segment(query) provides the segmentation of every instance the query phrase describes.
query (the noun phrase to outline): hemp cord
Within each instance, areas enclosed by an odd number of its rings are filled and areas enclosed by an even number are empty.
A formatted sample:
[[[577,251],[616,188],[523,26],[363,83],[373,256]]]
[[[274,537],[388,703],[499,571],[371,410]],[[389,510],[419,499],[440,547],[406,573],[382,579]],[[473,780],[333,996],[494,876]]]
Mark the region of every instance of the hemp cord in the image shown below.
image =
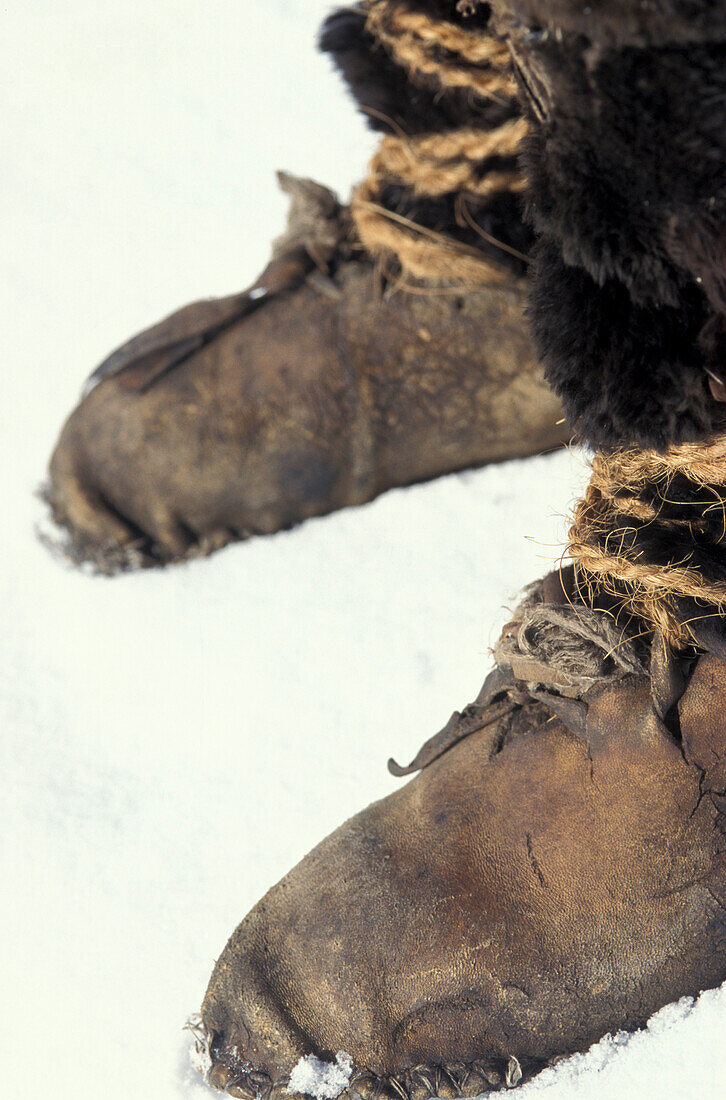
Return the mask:
[[[423,281],[439,281],[459,286],[501,284],[512,279],[510,274],[474,247],[466,245],[388,209],[380,198],[387,183],[403,184],[416,197],[436,198],[455,193],[482,201],[503,191],[521,193],[527,184],[515,166],[505,164],[514,161],[529,124],[519,117],[492,130],[469,127],[438,134],[384,136],[370,165],[368,175],[352,194],[351,213],[360,241],[371,254],[382,259],[393,254],[404,274]],[[370,0],[366,6],[366,27],[413,79],[418,74],[436,78],[442,87],[467,87],[480,96],[508,101],[517,94],[508,48],[495,39],[412,10],[401,0]],[[495,157],[497,166],[486,166]]]
[[[516,94],[516,84],[510,65],[508,48],[496,39],[464,29],[420,12],[411,11],[406,5],[394,0],[371,0],[367,6],[366,29],[390,52],[394,59],[412,75],[419,74],[435,78],[442,87],[468,87],[485,98],[506,100]]]
[[[628,613],[639,617],[652,629],[658,630],[676,651],[698,643],[688,620],[723,615],[726,611],[726,440],[720,439],[711,443],[675,445],[663,453],[647,450],[624,449],[594,456],[591,479],[583,498],[578,502],[569,536],[569,552],[579,565],[579,576],[593,599],[600,592],[612,597]],[[684,605],[698,608],[698,615],[684,614]]]

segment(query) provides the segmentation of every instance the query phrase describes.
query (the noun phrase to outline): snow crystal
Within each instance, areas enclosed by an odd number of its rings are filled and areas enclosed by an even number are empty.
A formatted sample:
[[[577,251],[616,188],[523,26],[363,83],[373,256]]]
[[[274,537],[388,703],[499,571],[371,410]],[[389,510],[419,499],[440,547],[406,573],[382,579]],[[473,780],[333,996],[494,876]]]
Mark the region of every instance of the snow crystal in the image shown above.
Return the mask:
[[[287,1090],[288,1093],[300,1093],[311,1096],[319,1100],[335,1100],[343,1092],[350,1082],[353,1063],[351,1056],[342,1051],[337,1053],[335,1063],[329,1063],[311,1054],[301,1057],[292,1072]]]

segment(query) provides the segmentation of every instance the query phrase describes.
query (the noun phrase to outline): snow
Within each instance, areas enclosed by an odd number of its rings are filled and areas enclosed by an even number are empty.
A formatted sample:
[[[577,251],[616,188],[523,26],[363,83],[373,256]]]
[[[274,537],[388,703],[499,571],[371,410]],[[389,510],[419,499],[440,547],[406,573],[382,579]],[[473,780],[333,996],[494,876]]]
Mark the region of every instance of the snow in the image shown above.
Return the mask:
[[[342,1051],[337,1053],[334,1063],[327,1062],[311,1054],[301,1057],[291,1073],[287,1092],[304,1094],[313,1097],[317,1100],[336,1100],[349,1084],[353,1067],[353,1061],[350,1055]]]
[[[236,923],[273,882],[352,811],[396,788],[384,761],[409,758],[452,711],[474,697],[489,667],[488,650],[518,589],[558,559],[569,507],[587,473],[577,452],[508,464],[389,494],[368,506],[308,523],[295,531],[229,548],[206,562],[111,580],[85,575],[50,557],[33,532],[44,511],[34,495],[62,418],[76,400],[87,372],[118,342],[185,301],[241,289],[261,270],[270,239],[283,229],[285,202],[273,182],[276,167],[314,176],[346,193],[374,145],[311,42],[327,4],[319,0],[160,0],[103,6],[91,0],[27,0],[0,12],[4,78],[3,329],[3,606],[1,832],[3,1029],[0,1038],[0,1094],[4,1100],[170,1100],[211,1095],[189,1064],[188,1014],[198,1009],[212,965]],[[560,1065],[520,1091],[521,1098],[722,1097],[726,998],[718,991],[659,1014],[648,1031]]]
[[[187,1022],[186,1028],[191,1034],[191,1044],[189,1050],[189,1061],[192,1069],[206,1081],[213,1064],[210,1048],[210,1034],[204,1026],[200,1014],[194,1012]]]
[[[694,1100],[723,1096],[723,1030],[726,1011],[724,988],[705,992],[695,1001],[687,996],[674,1004],[666,1006],[652,1017],[647,1028],[631,1035],[622,1032],[606,1037],[584,1054],[578,1054],[543,1072],[517,1093],[518,1100],[590,1100],[594,1098],[662,1098],[666,1100]]]

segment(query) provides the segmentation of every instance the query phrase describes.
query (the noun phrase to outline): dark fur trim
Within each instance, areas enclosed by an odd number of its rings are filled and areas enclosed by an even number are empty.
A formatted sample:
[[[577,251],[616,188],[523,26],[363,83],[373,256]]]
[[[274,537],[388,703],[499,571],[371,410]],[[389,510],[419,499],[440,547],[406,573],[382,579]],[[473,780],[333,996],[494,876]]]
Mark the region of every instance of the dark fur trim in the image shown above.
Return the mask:
[[[513,17],[523,23],[538,28],[550,28],[586,37],[590,43],[608,48],[626,45],[646,46],[681,45],[726,39],[726,7],[717,0],[590,0],[587,4],[580,0],[490,0],[495,17],[502,15],[507,21]]]
[[[612,278],[599,285],[585,270],[564,264],[558,242],[547,239],[537,244],[531,284],[530,316],[536,346],[544,361],[549,382],[562,397],[568,419],[580,437],[605,450],[628,444],[658,448],[703,438],[724,425],[724,406],[713,402],[708,393],[703,354],[697,342],[708,311],[703,295],[693,283],[683,288],[677,305],[637,304],[623,283]]]
[[[528,214],[544,242],[537,251],[530,310],[535,337],[549,379],[563,399],[568,416],[584,439],[600,447],[631,445],[662,447],[704,437],[724,426],[724,409],[707,390],[705,368],[718,354],[720,329],[713,312],[721,307],[726,216],[726,46],[607,51],[593,58],[583,40],[566,35],[528,41],[514,38],[535,126],[524,152],[524,170],[529,182]]]
[[[597,446],[614,447],[629,444],[662,447],[709,435],[724,423],[724,410],[708,393],[705,370],[721,355],[723,323],[714,319],[713,309],[723,309],[726,202],[726,46],[719,43],[682,48],[590,50],[591,41],[607,42],[609,11],[595,6],[590,37],[521,28],[512,34],[535,130],[524,151],[525,172],[530,184],[529,217],[544,242],[539,250],[530,303],[534,334],[549,377],[582,437]],[[412,81],[366,31],[361,11],[336,12],[323,28],[322,47],[332,54],[359,103],[413,134],[474,125],[488,128],[515,114],[511,107],[473,104],[470,95],[451,90],[441,94]],[[490,251],[469,227],[462,227],[453,196],[421,200],[392,185],[381,198],[392,210]],[[486,232],[527,253],[532,242],[514,215],[518,200],[506,195],[490,202],[475,215]],[[453,2],[417,0],[415,6],[441,18],[464,20]],[[656,9],[673,14],[676,40],[679,0],[669,7],[665,0]],[[718,38],[720,23],[715,19],[711,29]],[[486,10],[471,17],[486,22]],[[537,8],[555,11],[552,1]]]
[[[594,70],[588,68],[586,51],[575,41],[551,43],[531,56],[551,91],[551,119],[536,127],[524,151],[525,171],[530,183],[530,213],[537,230],[559,239],[566,263],[584,267],[598,283],[613,276],[624,281],[637,301],[676,302],[683,271],[679,272],[669,245],[674,225],[691,220],[703,203],[714,213],[726,209],[726,48],[640,51],[628,49],[606,54]]]

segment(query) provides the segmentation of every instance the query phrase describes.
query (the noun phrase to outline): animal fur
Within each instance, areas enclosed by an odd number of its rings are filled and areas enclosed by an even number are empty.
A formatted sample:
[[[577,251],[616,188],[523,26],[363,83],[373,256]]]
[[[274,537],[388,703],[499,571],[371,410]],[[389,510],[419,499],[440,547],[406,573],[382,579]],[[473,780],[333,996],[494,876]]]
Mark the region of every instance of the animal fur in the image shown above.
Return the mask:
[[[683,18],[684,4],[656,3],[651,21],[633,18],[616,32],[611,6],[594,5],[588,19],[575,3],[513,0],[512,4],[496,3],[497,25],[511,42],[532,130],[523,158],[529,184],[528,213],[539,239],[533,270],[530,313],[535,339],[550,381],[562,397],[570,420],[582,438],[601,448],[630,445],[660,447],[703,438],[725,428],[726,410],[709,392],[706,368],[718,369],[721,314],[726,310],[726,72],[726,4],[693,3],[693,24]],[[512,12],[537,13],[537,25],[521,25],[512,19]],[[635,4],[620,3],[618,10],[634,12]]]
[[[701,0],[658,0],[646,8],[629,0],[597,0],[587,8],[570,0],[494,0],[495,30],[511,42],[532,133],[522,157],[529,184],[527,215],[532,227],[523,225],[517,196],[499,194],[474,212],[482,229],[525,253],[532,251],[530,320],[551,383],[563,399],[568,417],[582,439],[602,448],[632,445],[660,447],[710,436],[726,426],[726,409],[711,396],[707,372],[726,375],[726,3]],[[479,101],[464,89],[438,89],[425,77],[410,78],[366,29],[363,9],[337,11],[325,24],[321,39],[374,129],[400,128],[412,135],[468,126],[495,127],[515,114],[515,104]],[[384,197],[388,208],[463,241],[487,248],[457,213],[456,195],[424,200],[392,184]],[[453,0],[407,0],[410,9],[490,34],[490,6],[480,1],[459,5]],[[532,228],[540,242],[533,251]]]

